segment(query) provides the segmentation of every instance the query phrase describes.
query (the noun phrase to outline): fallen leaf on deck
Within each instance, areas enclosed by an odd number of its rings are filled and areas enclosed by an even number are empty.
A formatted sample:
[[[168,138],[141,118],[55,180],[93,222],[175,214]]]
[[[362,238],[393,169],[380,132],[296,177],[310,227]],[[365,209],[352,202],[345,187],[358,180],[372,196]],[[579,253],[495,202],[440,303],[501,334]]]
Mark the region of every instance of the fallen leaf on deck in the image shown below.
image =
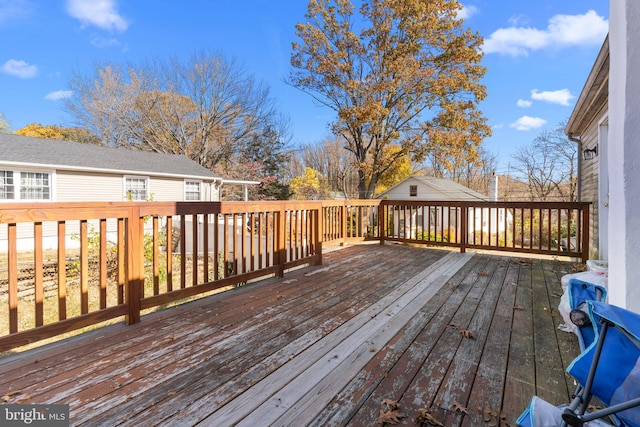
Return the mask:
[[[385,412],[395,410],[399,408],[399,406],[398,402],[384,397],[382,402],[385,408]]]
[[[468,415],[468,411],[466,407],[463,406],[463,405],[456,401],[454,401],[453,404],[453,411],[456,412],[460,412]]]
[[[483,271],[479,271],[478,274],[478,276],[489,276],[490,274],[489,272]]]
[[[513,310],[522,310],[523,308],[523,307],[516,305],[514,307],[513,305]]]
[[[525,260],[518,260],[517,263],[519,263],[521,265],[533,265],[533,262]]]
[[[556,291],[555,293],[554,291],[552,295],[558,297],[562,297],[563,295],[563,293],[561,292]]]
[[[376,352],[377,350],[375,346],[371,346],[373,347],[370,347],[369,352]]]
[[[442,423],[431,415],[430,410],[431,409],[421,408],[418,411],[418,415],[414,421],[420,426],[433,425],[433,426],[444,427]]]
[[[24,396],[16,400],[17,403],[23,403],[29,400],[31,400],[32,397],[28,395],[26,396]]]
[[[15,391],[13,391],[10,387],[9,390],[1,397],[0,398],[1,401],[5,403],[9,402],[13,397],[18,395],[22,394],[22,392],[17,390]]]
[[[465,329],[461,329],[459,332],[464,338],[476,340],[476,334],[472,331]]]
[[[399,424],[401,419],[406,417],[406,415],[396,410],[387,412],[384,412],[381,408],[380,410],[379,416],[377,421],[380,423]]]

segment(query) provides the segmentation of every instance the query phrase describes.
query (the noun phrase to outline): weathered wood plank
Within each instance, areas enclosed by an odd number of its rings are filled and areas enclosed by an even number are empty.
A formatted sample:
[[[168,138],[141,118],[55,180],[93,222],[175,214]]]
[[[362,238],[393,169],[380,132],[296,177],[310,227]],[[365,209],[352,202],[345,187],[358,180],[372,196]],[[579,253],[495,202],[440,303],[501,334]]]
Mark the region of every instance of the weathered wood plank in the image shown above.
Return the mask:
[[[186,385],[176,384],[176,381],[169,381],[171,387],[164,390],[165,392],[176,396],[176,390],[181,390],[190,396],[189,399],[194,395],[194,401],[190,408],[188,417],[196,417],[199,412],[196,408],[202,406],[204,402],[210,402],[215,399],[221,399],[223,404],[235,395],[223,395],[217,394],[216,385],[209,382],[205,384],[195,384],[192,386],[188,386],[189,388],[182,389],[180,388]],[[388,280],[382,280],[382,283],[387,283],[393,285],[396,277],[397,277],[401,283],[404,275],[399,271],[395,271],[392,269],[384,273],[380,271],[372,271],[372,277],[363,276],[359,278],[362,282],[355,282],[361,285],[364,284],[366,288],[371,281],[375,280],[375,276],[384,277],[384,274],[389,274]],[[156,416],[159,411],[166,410],[167,415],[172,415],[176,413],[176,405],[165,404],[164,401],[159,410],[158,405],[154,406],[154,413]],[[270,335],[263,334],[257,337],[261,341],[260,349],[269,348],[273,340],[269,340]],[[229,375],[234,375],[233,372],[241,371],[244,369],[242,364],[238,366],[238,359],[232,351],[233,359],[231,366],[236,369],[231,369]],[[318,311],[325,313],[329,318],[329,322],[335,322],[334,316],[339,320],[340,320],[336,313],[330,311],[326,311],[328,307],[319,307]],[[397,261],[398,269],[411,270],[405,266],[403,268],[402,254],[398,254],[399,258],[397,260],[391,257],[392,261]],[[336,281],[338,286],[344,287],[345,284],[350,282],[350,278],[347,276]],[[209,414],[215,406],[209,405],[203,405],[204,417]],[[291,320],[295,324],[299,324],[303,328],[309,329],[312,325],[308,325],[301,321],[297,322],[295,318]],[[203,390],[216,390],[212,395],[210,391],[207,396],[203,396],[196,398],[202,394],[201,388]],[[146,404],[149,400],[149,396],[140,394],[140,400]],[[322,324],[318,319],[313,321],[320,324],[321,329],[330,329],[328,324]],[[376,295],[371,298],[371,303],[379,300],[382,295]],[[287,331],[283,337],[291,339],[296,338],[291,336],[290,331]],[[320,280],[322,283],[322,275],[317,275],[313,274],[314,280]],[[338,309],[341,309],[337,301],[329,301]],[[180,400],[181,404],[184,404],[184,397],[174,397]],[[185,384],[193,380],[192,376],[191,376],[185,380]],[[218,369],[216,372],[215,378],[220,378],[220,373]],[[273,332],[275,335],[284,334],[275,330]],[[252,366],[252,364],[257,362],[247,362],[246,366]],[[319,272],[324,269],[316,269],[311,273]],[[246,388],[252,385],[252,383],[246,384],[243,386]],[[169,402],[175,399],[173,396],[171,399],[164,399]],[[348,295],[340,294],[336,294],[339,296],[346,296],[348,301]],[[322,285],[319,289],[329,290]],[[276,348],[280,348],[278,347],[279,342],[275,341]],[[285,363],[289,359],[285,358],[281,363]],[[161,397],[166,398],[166,396],[156,392]],[[271,372],[269,371],[263,374],[263,376]],[[263,377],[258,377],[255,381],[259,380]],[[385,292],[385,294],[389,292],[388,288]],[[265,346],[265,340],[269,344]],[[237,389],[232,391],[239,393]],[[367,263],[369,263],[370,259],[367,259]],[[405,264],[409,260],[404,260]],[[305,311],[304,306],[301,311]],[[140,408],[137,410],[141,410],[145,408]],[[255,350],[253,350],[254,355],[255,357]],[[276,326],[279,322],[275,322]],[[295,352],[292,356],[296,356]],[[232,376],[227,378],[234,378]],[[259,353],[257,357],[260,357]],[[360,271],[356,269],[355,271]]]
[[[318,361],[337,362],[344,360],[343,351],[348,353],[350,345],[354,342],[361,342],[370,339],[371,335],[370,328],[377,329],[386,322],[386,311],[396,312],[396,305],[403,306],[420,294],[420,288],[413,288],[416,283],[434,273],[438,275],[445,274],[446,264],[452,257],[446,255],[442,260],[428,267],[412,281],[406,283],[383,298],[378,302],[336,330],[336,334],[331,334],[331,342],[320,341],[286,366],[286,371],[280,370],[273,378],[269,377],[264,381],[253,387],[239,399],[232,402],[213,414],[216,420],[223,423],[233,424],[241,420],[245,424],[251,420],[242,419],[247,415],[262,404],[264,396],[272,396],[307,369],[314,367],[319,368]],[[272,414],[275,406],[281,404],[276,401],[289,398],[283,394],[268,406],[270,410],[263,410],[263,415]],[[373,320],[373,324],[368,328],[362,328],[369,320]],[[353,334],[352,340],[344,341],[348,337]]]
[[[532,264],[528,262],[519,263],[519,270],[511,334],[510,347],[505,384],[503,407],[502,412],[508,421],[514,422],[527,405],[531,398],[536,393],[535,382],[535,369],[533,317],[534,304],[531,286],[532,276]]]
[[[438,276],[431,274],[417,285],[415,289],[425,289],[416,296],[410,295],[398,301],[396,305],[389,310],[385,311],[384,316],[390,316],[377,328],[370,322],[366,329],[374,329],[370,339],[363,342],[355,334],[350,337],[352,344],[360,343],[340,365],[328,374],[313,380],[310,390],[277,419],[273,424],[280,425],[297,425],[308,424],[310,420],[315,419],[322,410],[343,387],[372,359],[374,354],[386,345],[431,299],[452,276],[470,260],[471,254],[460,254],[455,261],[447,262],[447,269]],[[318,369],[312,367],[309,371],[317,375]],[[292,391],[297,389],[294,384],[290,384]],[[288,393],[283,389],[282,394]]]
[[[556,309],[552,307],[549,298],[545,275],[540,260],[534,260],[535,267],[532,272],[532,285],[533,299],[538,303],[534,305],[533,317],[536,375],[536,395],[554,404],[566,403],[567,390],[561,358],[557,344],[556,329],[552,316]]]
[[[423,332],[425,327],[434,329],[434,323],[442,322],[445,327],[449,319],[444,315],[443,308],[454,299],[454,291],[465,288],[462,282],[481,259],[481,257],[474,257],[448,281],[446,285],[434,296],[408,324],[406,328],[400,331],[360,372],[332,401],[312,422],[311,426],[335,426],[344,425],[368,399],[372,402],[377,402],[377,406],[374,410],[376,418],[381,401],[370,396],[379,388],[383,389],[404,383],[403,378],[412,378],[421,366],[420,353],[427,353],[420,348],[433,345],[430,339],[424,339],[431,334]],[[394,390],[390,395],[396,395]]]
[[[518,276],[518,267],[507,259],[503,259],[499,262],[507,264],[507,271],[502,281],[500,294],[498,298],[497,305],[489,329],[486,342],[468,401],[465,406],[468,413],[462,420],[462,425],[471,427],[479,425],[487,418],[498,423],[493,414],[501,415],[502,409],[503,394],[511,334]]]
[[[448,368],[449,361],[453,358],[458,344],[461,339],[459,333],[449,326],[453,323],[458,324],[466,323],[459,313],[459,308],[463,301],[475,290],[474,284],[481,276],[477,275],[488,267],[488,258],[482,257],[466,275],[447,300],[430,323],[424,329],[411,347],[403,356],[401,360],[388,374],[364,404],[354,415],[348,424],[355,426],[365,426],[372,425],[377,420],[383,399],[390,399],[400,401],[404,408],[414,408],[429,407]]]

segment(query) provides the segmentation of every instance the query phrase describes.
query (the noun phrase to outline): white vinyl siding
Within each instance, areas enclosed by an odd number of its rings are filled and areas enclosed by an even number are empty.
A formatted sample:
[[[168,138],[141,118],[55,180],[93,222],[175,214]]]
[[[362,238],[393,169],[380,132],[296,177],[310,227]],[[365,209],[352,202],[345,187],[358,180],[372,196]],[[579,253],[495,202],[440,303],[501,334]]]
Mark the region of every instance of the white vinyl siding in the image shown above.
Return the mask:
[[[122,175],[116,175],[101,173],[89,173],[63,171],[56,174],[56,194],[58,202],[105,201],[123,201],[123,190]]]

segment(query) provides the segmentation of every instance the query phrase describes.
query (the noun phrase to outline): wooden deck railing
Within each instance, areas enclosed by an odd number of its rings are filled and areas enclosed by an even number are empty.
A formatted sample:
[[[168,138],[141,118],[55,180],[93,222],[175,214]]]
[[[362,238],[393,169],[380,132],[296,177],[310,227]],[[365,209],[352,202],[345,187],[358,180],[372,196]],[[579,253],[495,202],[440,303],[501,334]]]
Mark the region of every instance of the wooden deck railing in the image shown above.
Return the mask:
[[[426,202],[410,202],[367,200],[344,201],[273,202],[160,202],[2,204],[0,217],[0,352],[12,348],[120,317],[131,323],[138,322],[145,311],[198,295],[268,276],[282,276],[287,269],[304,264],[322,264],[322,244],[340,244],[362,240],[375,240],[458,247],[462,251],[472,248],[546,254],[586,258],[588,251],[588,203],[561,204]]]
[[[467,249],[478,249],[539,254],[580,258],[585,263],[589,253],[589,218],[589,203],[581,202],[541,202],[537,203],[525,202],[461,202],[383,201],[381,205],[379,227],[383,232],[380,237],[381,241],[394,241],[432,245],[459,247],[463,252]]]

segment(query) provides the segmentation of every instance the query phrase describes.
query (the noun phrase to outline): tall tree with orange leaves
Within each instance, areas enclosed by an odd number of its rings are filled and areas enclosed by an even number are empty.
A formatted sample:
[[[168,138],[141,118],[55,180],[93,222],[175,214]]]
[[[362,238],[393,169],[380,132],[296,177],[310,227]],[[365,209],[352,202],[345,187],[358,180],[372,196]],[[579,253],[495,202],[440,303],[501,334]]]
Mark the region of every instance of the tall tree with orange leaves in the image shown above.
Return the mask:
[[[333,132],[344,140],[345,146],[353,155],[358,169],[358,189],[360,198],[371,198],[380,176],[408,155],[413,161],[421,161],[428,156],[450,159],[474,160],[477,156],[476,149],[491,131],[477,105],[485,96],[485,88],[480,82],[486,71],[480,64],[482,37],[463,26],[463,21],[458,16],[462,6],[455,0],[363,0],[358,12],[351,0],[309,0],[305,23],[296,24],[296,33],[300,40],[292,44],[290,84],[313,97],[316,102],[335,111],[338,117],[332,124]],[[392,144],[401,146],[394,154],[395,158],[389,159],[386,147]]]

